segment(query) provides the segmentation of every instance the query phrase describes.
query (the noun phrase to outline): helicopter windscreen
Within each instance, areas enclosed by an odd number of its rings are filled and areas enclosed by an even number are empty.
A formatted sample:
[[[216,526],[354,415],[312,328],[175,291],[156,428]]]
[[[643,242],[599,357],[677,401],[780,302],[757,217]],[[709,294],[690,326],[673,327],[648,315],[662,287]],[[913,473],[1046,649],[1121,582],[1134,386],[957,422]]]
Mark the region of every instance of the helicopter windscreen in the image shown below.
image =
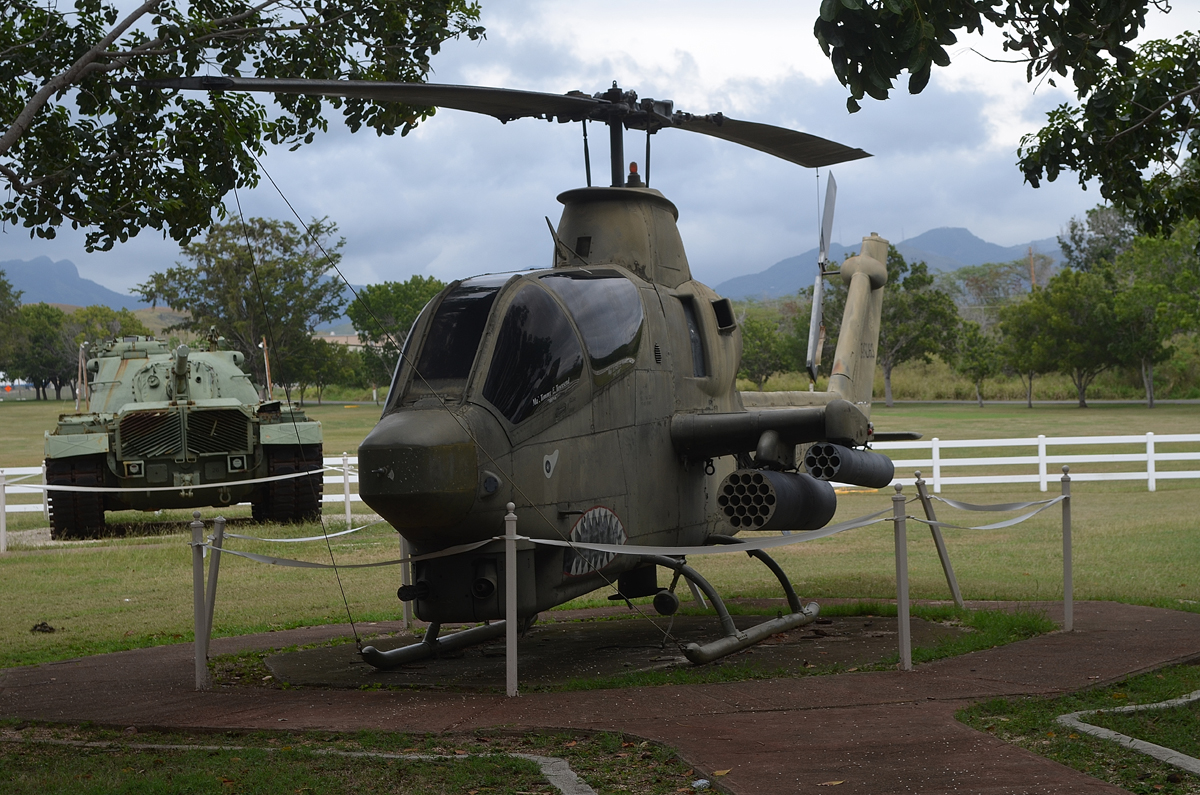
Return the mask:
[[[553,273],[542,276],[541,281],[563,300],[583,335],[592,369],[599,380],[614,377],[624,364],[632,364],[640,342],[644,313],[637,287],[623,275],[615,271],[596,270],[590,271],[579,270]]]
[[[562,309],[544,290],[532,284],[525,284],[517,293],[507,310],[499,329],[489,371],[483,390],[483,396],[514,424],[520,423],[540,407],[553,402],[573,384],[579,381],[583,364],[582,348],[575,332]]]
[[[460,391],[471,370],[490,311],[501,288],[510,279],[509,275],[491,275],[469,279],[454,287],[440,302],[424,336],[424,342],[416,364],[416,373],[408,387],[405,397],[410,399],[435,392]],[[400,374],[409,360],[407,353],[413,342],[410,335],[404,346],[405,356],[398,367],[392,390],[395,395],[404,377]]]

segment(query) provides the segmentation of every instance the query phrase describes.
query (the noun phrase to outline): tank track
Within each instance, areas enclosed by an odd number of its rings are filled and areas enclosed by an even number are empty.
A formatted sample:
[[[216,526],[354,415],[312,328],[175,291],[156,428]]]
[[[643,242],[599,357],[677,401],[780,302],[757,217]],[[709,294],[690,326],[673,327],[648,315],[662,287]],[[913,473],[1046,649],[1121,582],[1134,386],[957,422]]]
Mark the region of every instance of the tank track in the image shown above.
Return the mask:
[[[103,493],[83,492],[51,491],[48,495],[52,539],[60,540],[98,537],[105,526]],[[46,483],[54,485],[104,486],[106,465],[103,456],[83,456],[63,459],[46,459]]]
[[[259,522],[296,523],[318,520],[321,510],[321,496],[323,491],[322,445],[306,445],[268,446],[266,450],[268,476],[290,474],[312,468],[318,469],[312,476],[276,481],[265,483],[252,503],[252,517]]]

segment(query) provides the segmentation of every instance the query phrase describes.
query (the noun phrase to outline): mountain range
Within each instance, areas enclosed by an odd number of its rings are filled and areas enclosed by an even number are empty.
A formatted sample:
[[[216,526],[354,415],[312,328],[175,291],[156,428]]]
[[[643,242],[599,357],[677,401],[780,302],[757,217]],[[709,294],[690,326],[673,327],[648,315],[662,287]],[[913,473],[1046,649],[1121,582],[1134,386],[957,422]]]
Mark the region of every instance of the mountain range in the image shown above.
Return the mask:
[[[12,260],[0,262],[0,269],[14,289],[22,292],[21,303],[43,303],[83,306],[102,304],[111,308],[136,310],[150,305],[134,297],[116,292],[80,275],[77,266],[69,260],[52,261],[49,257],[43,256],[28,261]]]
[[[931,230],[896,244],[896,248],[908,262],[925,261],[933,272],[948,272],[965,266],[996,262],[1008,262],[1027,257],[1030,246],[1035,253],[1048,255],[1057,262],[1062,258],[1057,238],[1047,238],[1007,247],[985,241],[963,228],[944,227]],[[716,285],[714,289],[721,295],[733,299],[782,297],[812,286],[816,273],[818,249],[814,248],[805,253],[782,260],[761,272],[735,277]],[[846,254],[857,254],[857,250],[835,243],[830,246],[829,258],[831,262],[840,262]]]
[[[11,260],[0,262],[0,269],[15,289],[23,291],[22,300],[25,304],[41,302],[82,306],[101,304],[117,309],[124,308],[135,310],[149,305],[134,297],[116,292],[80,275],[75,264],[68,260],[54,261],[44,256],[29,261]],[[960,267],[991,262],[1006,262],[1026,257],[1029,249],[1052,257],[1056,262],[1061,259],[1061,251],[1055,237],[1007,247],[984,241],[964,228],[943,227],[931,230],[895,245],[908,262],[925,261],[934,272],[952,271]],[[731,278],[714,286],[717,293],[733,299],[782,297],[811,286],[815,276],[818,250],[814,248],[805,253],[784,259],[760,272]],[[839,262],[848,254],[858,252],[835,243],[830,246],[830,261]],[[321,326],[322,330],[345,327],[349,320],[343,317]]]

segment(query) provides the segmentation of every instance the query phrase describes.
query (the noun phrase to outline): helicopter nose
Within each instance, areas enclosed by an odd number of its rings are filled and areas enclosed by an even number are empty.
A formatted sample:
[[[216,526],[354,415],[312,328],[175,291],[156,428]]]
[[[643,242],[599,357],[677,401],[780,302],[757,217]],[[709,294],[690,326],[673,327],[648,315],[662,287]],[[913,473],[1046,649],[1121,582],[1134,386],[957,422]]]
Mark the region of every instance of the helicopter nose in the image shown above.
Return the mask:
[[[460,420],[446,410],[409,410],[395,412],[384,417],[359,445],[359,492],[364,502],[397,529],[446,527],[462,520],[470,511],[476,498],[478,467],[476,446]]]

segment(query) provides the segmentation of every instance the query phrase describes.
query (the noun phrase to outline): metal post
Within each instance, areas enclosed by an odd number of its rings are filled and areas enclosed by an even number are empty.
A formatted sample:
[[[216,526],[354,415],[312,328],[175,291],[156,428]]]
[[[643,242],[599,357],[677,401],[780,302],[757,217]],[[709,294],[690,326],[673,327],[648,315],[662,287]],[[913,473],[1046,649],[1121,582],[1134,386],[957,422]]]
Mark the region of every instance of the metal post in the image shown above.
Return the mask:
[[[194,641],[195,685],[197,690],[205,690],[209,688],[209,681],[207,665],[207,646],[203,631],[206,624],[205,609],[203,523],[200,519],[200,511],[193,511],[194,520],[190,525],[192,533],[193,589],[194,609]]]
[[[944,573],[954,601],[959,608],[963,608],[964,604],[952,565],[942,536],[937,521],[935,512],[924,481],[922,480],[920,471],[916,471],[915,474],[917,490],[929,525]]]
[[[348,454],[343,451],[342,458],[343,479],[344,491],[344,502],[346,529],[348,530],[352,528],[350,481]]]
[[[402,617],[403,627],[406,631],[409,629],[413,619],[413,601],[404,601]],[[412,563],[406,560],[401,566],[401,573],[402,585],[412,585]],[[411,554],[411,547],[405,538],[401,534],[400,539],[401,558],[405,559],[409,558]]]
[[[1073,582],[1072,559],[1071,522],[1071,500],[1069,466],[1065,465],[1062,467],[1063,475],[1061,479],[1063,500],[1062,505],[1063,563],[1064,619],[1064,630],[1073,631]]]
[[[905,499],[902,493],[902,484],[896,483],[895,488],[896,494],[892,497],[894,520],[898,622],[900,665],[902,670],[912,671],[911,634],[909,608],[909,599],[905,513]]]
[[[6,498],[6,478],[4,472],[0,469],[0,553],[7,552],[7,520],[6,515],[7,511]]]
[[[938,437],[934,437],[931,441],[931,452],[933,473],[934,493],[941,493],[941,472],[940,449],[940,441]]]
[[[1148,491],[1152,492],[1156,492],[1156,473],[1155,450],[1155,442],[1153,432],[1147,432],[1146,437],[1147,471]]]
[[[517,517],[515,513],[515,503],[509,502],[506,507],[504,544],[505,548],[505,610],[506,632],[506,672],[507,694],[510,698],[518,695],[517,654],[517,597],[516,530]]]
[[[1046,492],[1048,488],[1047,463],[1046,446],[1046,437],[1043,435],[1039,435],[1037,452],[1038,462],[1038,469],[1039,487],[1041,492]]]
[[[204,642],[206,653],[211,639],[213,620],[215,609],[215,600],[226,521],[225,517],[219,516],[214,520],[214,532],[211,545],[212,551],[209,566],[206,600]]]

